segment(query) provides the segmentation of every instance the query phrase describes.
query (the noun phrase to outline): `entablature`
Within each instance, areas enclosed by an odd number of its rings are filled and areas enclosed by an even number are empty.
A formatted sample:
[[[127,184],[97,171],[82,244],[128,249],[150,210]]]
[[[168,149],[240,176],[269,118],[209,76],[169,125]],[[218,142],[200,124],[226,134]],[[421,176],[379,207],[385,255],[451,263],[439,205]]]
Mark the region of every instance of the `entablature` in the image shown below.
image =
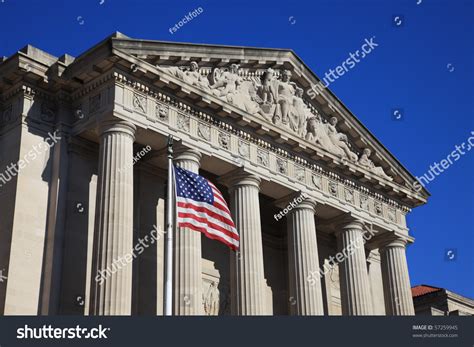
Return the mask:
[[[293,167],[311,171],[310,177],[319,175],[327,180],[328,192],[334,191],[333,182],[339,182],[360,192],[360,196],[368,196],[406,212],[411,208],[427,202],[427,191],[417,192],[412,187],[414,179],[340,102],[329,90],[322,90],[312,101],[300,94],[302,90],[319,81],[293,52],[286,50],[269,50],[246,48],[158,43],[154,41],[137,43],[132,40],[113,36],[77,58],[66,56],[56,59],[48,54],[43,62],[41,54],[31,48],[31,56],[18,55],[20,59],[38,60],[42,69],[28,69],[14,76],[24,76],[13,84],[1,84],[2,115],[8,112],[8,102],[15,85],[23,83],[44,94],[47,114],[55,113],[55,107],[49,107],[52,100],[58,103],[69,103],[70,110],[80,116],[70,118],[77,132],[92,124],[91,119],[99,112],[110,111],[111,104],[126,105],[125,114],[135,116],[137,122],[147,126],[171,117],[167,112],[175,112],[177,124],[200,124],[196,138],[207,138],[208,127],[216,127],[237,138],[236,143],[251,144],[262,160],[261,153],[273,153],[278,159],[274,171],[285,175],[284,162],[291,161]],[[288,106],[290,110],[295,110],[290,101],[298,104],[299,110],[306,114],[305,125],[294,128],[272,120],[275,115],[270,109],[266,118],[261,102],[266,90],[269,97],[276,97],[272,88],[281,88],[282,93],[290,91],[287,100],[273,100],[273,106]],[[245,103],[230,101],[225,87],[237,79],[247,86],[249,94],[260,93],[250,106],[254,109],[246,108]],[[333,137],[327,146],[315,139],[325,132]],[[309,137],[309,120],[318,123],[319,130]],[[297,183],[303,174],[295,169],[294,175],[288,177]],[[238,156],[245,157],[246,148],[236,147]],[[264,76],[270,76],[268,88],[264,85]],[[10,60],[6,59],[0,66],[2,71]],[[346,198],[344,188],[341,198],[351,200],[350,196]],[[374,202],[373,212],[380,211]],[[289,70],[293,77],[284,77]],[[374,153],[365,153],[369,147]],[[284,117],[280,109],[279,118]]]

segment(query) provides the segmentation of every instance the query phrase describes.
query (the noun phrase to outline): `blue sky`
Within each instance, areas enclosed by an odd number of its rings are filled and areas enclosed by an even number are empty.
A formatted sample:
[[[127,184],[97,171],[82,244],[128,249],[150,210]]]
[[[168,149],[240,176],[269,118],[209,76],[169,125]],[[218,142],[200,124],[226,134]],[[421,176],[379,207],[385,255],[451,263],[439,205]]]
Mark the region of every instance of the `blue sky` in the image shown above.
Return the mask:
[[[378,46],[362,61],[329,87],[384,145],[416,176],[424,175],[430,165],[445,158],[474,131],[474,52],[473,48],[474,26],[474,2],[452,0],[368,1],[351,0],[275,1],[206,1],[202,0],[146,1],[89,0],[85,1],[40,1],[0,0],[0,55],[9,56],[28,43],[58,56],[66,53],[76,56],[115,31],[137,38],[189,42],[284,48],[292,48],[318,76],[323,77],[325,72],[339,65],[364,43],[364,39],[373,37]],[[423,283],[447,288],[474,298],[473,214],[474,210],[474,150],[465,154],[448,169],[427,186],[432,195],[427,205],[415,209],[408,218],[410,230],[416,241],[407,251],[412,285]],[[184,15],[199,7],[203,9],[202,13],[173,34],[169,31]],[[392,114],[397,108],[402,113],[401,120],[396,120]],[[450,260],[446,253],[453,249],[454,258]]]

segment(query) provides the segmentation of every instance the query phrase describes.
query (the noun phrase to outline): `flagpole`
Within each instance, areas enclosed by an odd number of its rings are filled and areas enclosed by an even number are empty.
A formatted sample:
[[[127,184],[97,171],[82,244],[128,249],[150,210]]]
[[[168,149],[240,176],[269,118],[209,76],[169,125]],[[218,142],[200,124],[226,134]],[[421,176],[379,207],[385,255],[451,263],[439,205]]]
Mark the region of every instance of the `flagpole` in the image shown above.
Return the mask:
[[[240,247],[238,251],[237,249],[235,252],[236,272],[237,272],[235,277],[236,279],[236,299],[235,297],[236,303],[236,315],[241,315],[241,310],[240,289],[240,258],[241,256],[240,251]]]
[[[170,134],[168,138],[167,148],[168,170],[167,205],[166,232],[166,261],[165,284],[165,298],[164,302],[165,310],[165,316],[172,316],[172,291],[173,269],[173,233],[174,229],[173,210],[173,203],[174,199],[173,192],[173,185],[174,181],[173,174],[173,138]]]

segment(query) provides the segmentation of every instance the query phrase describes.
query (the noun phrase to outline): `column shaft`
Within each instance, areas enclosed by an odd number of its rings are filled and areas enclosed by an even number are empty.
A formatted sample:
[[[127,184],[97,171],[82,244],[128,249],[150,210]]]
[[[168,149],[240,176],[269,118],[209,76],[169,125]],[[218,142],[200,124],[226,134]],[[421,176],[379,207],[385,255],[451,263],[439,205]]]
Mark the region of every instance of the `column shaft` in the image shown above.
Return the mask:
[[[235,176],[231,182],[231,209],[235,224],[240,236],[240,252],[236,255],[233,251],[231,254],[231,280],[232,314],[237,315],[262,315],[266,314],[265,304],[263,251],[261,225],[259,199],[259,189],[260,179],[255,176],[242,172]]]
[[[396,240],[380,248],[382,269],[382,274],[384,289],[384,294],[386,310],[387,315],[414,315],[414,309],[407,264],[405,246],[405,242],[401,240]]]
[[[323,315],[323,304],[321,287],[321,283],[319,275],[319,262],[315,222],[314,217],[314,204],[307,200],[302,202],[295,208],[291,212],[287,217],[288,225],[288,244],[290,295],[290,312],[294,315]]]
[[[94,267],[91,298],[91,312],[97,315],[131,315],[132,286],[132,274],[131,253],[133,246],[133,147],[135,128],[132,124],[121,121],[114,121],[101,124],[100,151],[99,156],[96,218],[94,244]],[[101,274],[103,281],[97,280]]]
[[[176,228],[176,233],[174,236],[174,280],[173,289],[174,315],[202,315],[202,262],[201,233],[187,228]],[[200,164],[201,154],[195,150],[182,148],[175,151],[175,163],[182,168],[198,174]]]
[[[352,221],[343,225],[341,230],[338,234],[339,251],[344,255],[344,259],[340,263],[340,272],[342,311],[343,315],[372,315],[372,307],[370,293],[370,285],[368,277],[367,266],[364,244],[362,223],[358,221]]]

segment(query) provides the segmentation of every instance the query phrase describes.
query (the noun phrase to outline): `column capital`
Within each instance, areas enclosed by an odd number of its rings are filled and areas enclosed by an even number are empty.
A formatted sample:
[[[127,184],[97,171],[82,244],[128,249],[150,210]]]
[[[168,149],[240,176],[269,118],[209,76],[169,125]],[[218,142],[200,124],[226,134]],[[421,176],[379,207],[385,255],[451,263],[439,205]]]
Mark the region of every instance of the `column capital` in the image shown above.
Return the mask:
[[[135,141],[135,134],[137,129],[135,125],[129,121],[118,119],[108,119],[100,122],[99,125],[99,135],[102,136],[108,133],[123,133],[129,135]]]
[[[253,174],[246,171],[242,168],[237,169],[232,171],[226,174],[219,179],[219,182],[224,184],[228,186],[231,192],[236,186],[252,186],[258,189],[260,189],[261,178]]]
[[[335,233],[337,237],[340,233],[341,233],[347,230],[359,230],[364,233],[364,228],[365,224],[362,220],[349,215],[346,215],[341,218],[334,221],[334,226],[336,227],[336,231]]]
[[[178,144],[173,150],[174,156],[174,160],[177,161],[191,161],[195,163],[199,166],[202,158],[202,154],[198,151],[194,149],[183,146],[185,145]]]
[[[292,210],[303,209],[310,209],[314,213],[317,205],[316,201],[310,197],[307,193],[302,191],[297,191],[299,192],[294,192],[277,200],[273,203],[279,208],[285,208],[292,203],[296,206],[292,206]]]
[[[395,236],[391,236],[385,240],[381,241],[380,246],[379,245],[380,252],[384,252],[387,248],[397,247],[405,249],[409,241],[405,239],[400,237]]]

